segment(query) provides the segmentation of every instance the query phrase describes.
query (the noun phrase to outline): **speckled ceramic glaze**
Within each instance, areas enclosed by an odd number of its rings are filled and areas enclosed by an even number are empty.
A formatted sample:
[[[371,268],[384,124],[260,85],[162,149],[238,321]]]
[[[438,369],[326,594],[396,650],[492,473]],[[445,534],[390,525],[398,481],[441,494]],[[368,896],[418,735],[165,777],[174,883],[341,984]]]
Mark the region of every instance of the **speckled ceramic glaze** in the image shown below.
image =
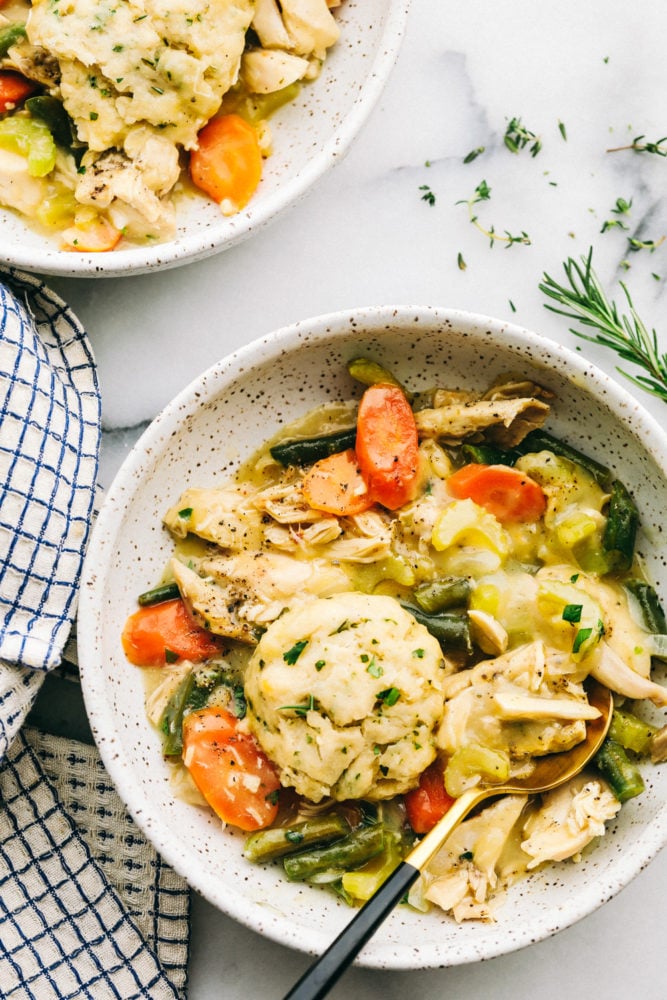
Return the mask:
[[[155,584],[173,547],[160,518],[186,486],[207,486],[224,480],[249,453],[280,426],[322,402],[358,395],[359,387],[348,378],[344,363],[353,356],[367,355],[394,370],[413,389],[441,385],[483,388],[499,375],[509,373],[536,379],[556,394],[548,429],[605,463],[634,491],[644,525],[638,548],[664,599],[667,594],[667,571],[663,529],[667,498],[667,436],[623,389],[580,357],[517,327],[479,316],[428,307],[363,308],[307,321],[268,335],[220,362],[179,395],[153,423],[128,458],[107,496],[87,558],[80,605],[79,644],[84,693],[93,731],[105,763],[132,815],[163,856],[207,899],[239,921],[290,947],[321,952],[350,918],[351,910],[321,889],[286,882],[275,867],[252,866],[241,857],[242,837],[222,828],[213,815],[173,799],[158,736],[145,720],[141,671],[125,662],[120,643],[120,631],[140,592]],[[437,910],[424,915],[400,905],[361,953],[360,964],[389,968],[423,968],[471,962],[509,952],[550,935],[580,919],[610,898],[648,863],[667,839],[667,769],[645,766],[646,793],[626,804],[598,848],[579,864],[554,864],[511,889],[494,923],[456,923]]]
[[[32,230],[16,215],[0,208],[0,261],[47,274],[94,276],[134,274],[172,267],[209,256],[239,242],[274,218],[279,212],[298,201],[319,178],[344,155],[375,104],[393,66],[402,37],[410,0],[345,0],[335,14],[341,28],[341,37],[329,54],[319,79],[302,89],[298,99],[272,116],[273,154],[265,162],[263,176],[258,192],[244,211],[233,217],[223,217],[215,204],[202,197],[193,197],[179,202],[176,238],[158,245],[131,248],[101,253],[75,253],[60,251],[57,235],[50,239]]]

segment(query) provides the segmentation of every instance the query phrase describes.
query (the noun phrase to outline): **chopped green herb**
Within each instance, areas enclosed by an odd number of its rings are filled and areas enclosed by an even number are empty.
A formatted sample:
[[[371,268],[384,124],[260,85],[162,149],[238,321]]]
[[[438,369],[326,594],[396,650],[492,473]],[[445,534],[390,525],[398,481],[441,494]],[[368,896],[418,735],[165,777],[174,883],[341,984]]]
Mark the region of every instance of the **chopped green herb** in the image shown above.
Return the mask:
[[[179,654],[165,647],[165,659],[166,663],[171,664],[177,662],[179,658]]]
[[[289,650],[283,653],[283,660],[289,665],[294,665],[305,648],[308,644],[308,639],[297,641]]]
[[[369,674],[376,679],[383,676],[384,671],[381,665],[376,662],[375,657],[373,657],[370,662],[366,669]]]
[[[459,252],[457,256],[457,265],[460,271],[465,271],[467,267],[466,263],[461,252]]]
[[[531,156],[535,157],[540,151],[542,147],[541,140],[535,134],[524,127],[521,122],[521,118],[512,118],[507,127],[504,137],[505,146],[513,153],[517,153],[528,145]]]
[[[430,206],[434,206],[436,203],[436,197],[429,185],[424,184],[419,187],[420,191],[424,192],[421,197],[421,200],[427,202]]]
[[[565,124],[561,121],[559,119],[558,124],[558,128],[560,132],[563,139],[563,140],[567,141],[567,137],[566,128]]]
[[[326,665],[326,661],[322,659],[320,659],[315,662],[315,668],[318,672],[322,670],[322,668]]]
[[[576,623],[580,622],[583,608],[583,605],[579,604],[569,604],[564,607],[562,614],[562,620],[572,623]]]
[[[178,511],[178,517],[184,520],[189,519],[192,515],[193,511],[193,507],[185,507]]]
[[[391,687],[378,692],[376,695],[377,699],[382,702],[388,707],[395,705],[400,698],[400,690],[395,687]]]
[[[423,658],[425,654],[425,650],[422,648],[418,648],[412,651],[412,655],[415,659],[416,658],[422,659]]]
[[[477,148],[470,151],[463,159],[463,163],[466,164],[472,162],[480,155],[485,151],[485,146],[481,146]]]

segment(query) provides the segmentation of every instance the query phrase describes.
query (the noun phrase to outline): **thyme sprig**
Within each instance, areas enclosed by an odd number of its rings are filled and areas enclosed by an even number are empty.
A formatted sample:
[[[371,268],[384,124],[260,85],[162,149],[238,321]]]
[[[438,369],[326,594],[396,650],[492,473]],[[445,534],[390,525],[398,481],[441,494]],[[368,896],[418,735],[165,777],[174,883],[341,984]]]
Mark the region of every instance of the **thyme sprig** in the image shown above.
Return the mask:
[[[617,371],[638,387],[667,402],[667,354],[659,352],[656,330],[649,331],[635,310],[630,294],[625,284],[620,283],[626,298],[629,314],[620,312],[615,302],[608,299],[592,266],[592,247],[586,256],[581,258],[580,264],[571,257],[563,264],[568,284],[561,285],[545,273],[538,288],[558,305],[545,304],[548,309],[596,330],[594,335],[571,328],[571,332],[580,338],[612,350],[624,360],[644,370],[646,374],[634,375],[618,367]]]
[[[627,150],[631,150],[637,152],[645,152],[663,157],[667,157],[667,136],[661,138],[653,142],[649,141],[645,141],[645,135],[639,135],[633,139],[631,143],[624,145],[607,149],[607,152],[618,152]]]
[[[507,247],[518,243],[530,246],[532,240],[524,230],[518,235],[513,235],[506,229],[502,235],[498,233],[493,226],[486,228],[479,221],[475,208],[479,203],[490,200],[491,190],[486,181],[482,180],[476,188],[472,197],[468,199],[461,199],[455,204],[467,204],[470,222],[484,235],[489,239],[492,248],[497,241],[505,243]]]
[[[511,152],[516,153],[527,146],[532,157],[535,157],[540,151],[542,147],[541,139],[522,124],[521,119],[514,117],[509,122],[503,138],[505,145]]]

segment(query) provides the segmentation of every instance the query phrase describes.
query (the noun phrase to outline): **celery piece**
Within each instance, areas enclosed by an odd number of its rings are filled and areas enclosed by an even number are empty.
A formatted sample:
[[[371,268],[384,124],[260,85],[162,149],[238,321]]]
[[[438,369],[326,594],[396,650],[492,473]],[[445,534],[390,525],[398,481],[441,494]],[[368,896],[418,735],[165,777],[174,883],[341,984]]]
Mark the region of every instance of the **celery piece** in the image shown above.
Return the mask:
[[[42,225],[61,229],[73,223],[78,205],[73,192],[63,186],[58,185],[58,189],[52,193],[48,193],[42,200],[36,212],[36,217]]]
[[[509,758],[506,752],[494,750],[479,744],[472,743],[458,749],[453,753],[446,766],[444,777],[447,793],[453,797],[458,798],[464,791],[478,783],[480,779],[493,784],[501,783],[509,778]]]
[[[356,870],[347,872],[342,877],[342,886],[344,891],[355,900],[365,901],[370,899],[401,862],[402,857],[398,842],[393,836],[387,835],[385,839],[385,845],[382,852]]]
[[[648,753],[650,749],[650,744],[653,737],[658,731],[656,727],[639,718],[635,714],[625,710],[616,708],[613,713],[609,731],[609,738],[623,747],[641,755]]]
[[[28,172],[32,177],[43,177],[52,171],[55,165],[56,157],[56,146],[50,131],[45,122],[22,117],[16,116],[0,121],[0,147],[14,153],[21,155],[27,160]]]

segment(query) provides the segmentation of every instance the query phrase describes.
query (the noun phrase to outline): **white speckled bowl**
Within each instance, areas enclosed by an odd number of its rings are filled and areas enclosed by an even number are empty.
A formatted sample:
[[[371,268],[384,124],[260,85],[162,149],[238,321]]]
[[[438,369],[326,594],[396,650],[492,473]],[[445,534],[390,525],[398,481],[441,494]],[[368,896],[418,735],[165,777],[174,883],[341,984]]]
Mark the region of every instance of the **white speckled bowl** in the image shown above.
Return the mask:
[[[158,737],[144,718],[142,672],[125,661],[120,645],[120,631],[140,592],[155,583],[171,550],[171,540],[161,526],[161,515],[187,485],[209,485],[224,478],[274,430],[322,402],[359,393],[344,369],[348,358],[366,353],[397,372],[409,386],[485,386],[499,374],[520,373],[548,386],[557,396],[548,428],[611,467],[633,491],[641,511],[643,530],[638,546],[664,599],[667,594],[667,573],[663,529],[667,498],[667,435],[622,388],[579,356],[520,328],[478,315],[425,307],[365,308],[301,322],[254,342],[214,366],[180,394],[151,425],[124,464],[101,511],[86,562],[79,616],[79,647],[84,693],[93,731],[108,771],[133,816],[164,857],[208,900],[244,924],[288,946],[320,953],[349,919],[352,911],[321,889],[285,882],[276,868],[252,866],[241,857],[242,837],[226,830],[210,814],[173,799]],[[435,910],[425,916],[399,906],[362,952],[359,962],[377,968],[428,968],[487,959],[540,940],[577,921],[614,895],[650,861],[667,839],[667,768],[645,767],[646,793],[626,804],[596,851],[580,864],[556,864],[520,883],[509,893],[495,923],[459,925]]]
[[[273,219],[278,213],[299,200],[328,169],[341,160],[374,107],[395,62],[403,35],[410,0],[345,0],[334,13],[341,26],[341,36],[325,62],[321,76],[312,84],[304,87],[298,99],[275,114],[271,120],[274,151],[265,163],[263,177],[258,192],[244,211],[233,217],[224,218],[215,204],[202,197],[193,197],[179,206],[176,238],[158,245],[121,249],[109,252],[77,254],[60,250],[57,235],[50,239],[32,230],[16,215],[0,208],[0,262],[46,274],[77,276],[119,276],[163,269],[199,260],[238,243]]]

